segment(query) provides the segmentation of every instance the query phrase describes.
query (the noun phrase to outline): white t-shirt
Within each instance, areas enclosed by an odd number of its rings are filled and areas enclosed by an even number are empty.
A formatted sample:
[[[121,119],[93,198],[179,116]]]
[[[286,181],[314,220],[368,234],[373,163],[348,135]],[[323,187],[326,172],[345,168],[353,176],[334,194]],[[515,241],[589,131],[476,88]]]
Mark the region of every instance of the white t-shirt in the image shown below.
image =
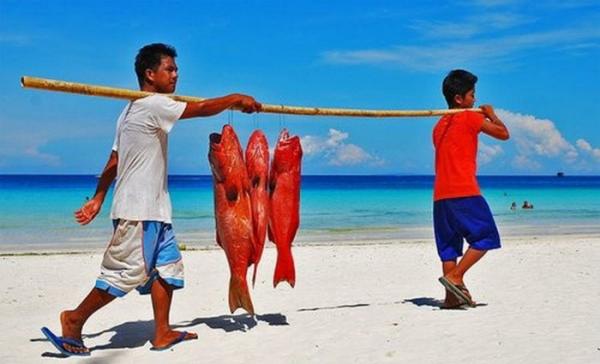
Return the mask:
[[[185,109],[187,103],[175,101],[164,95],[152,95],[129,103],[122,112],[117,122],[117,129],[113,149],[118,152],[117,181],[113,198],[111,214],[111,219],[122,219],[140,221],[146,221],[151,220],[171,223],[172,211],[168,190],[167,171],[168,134]]]

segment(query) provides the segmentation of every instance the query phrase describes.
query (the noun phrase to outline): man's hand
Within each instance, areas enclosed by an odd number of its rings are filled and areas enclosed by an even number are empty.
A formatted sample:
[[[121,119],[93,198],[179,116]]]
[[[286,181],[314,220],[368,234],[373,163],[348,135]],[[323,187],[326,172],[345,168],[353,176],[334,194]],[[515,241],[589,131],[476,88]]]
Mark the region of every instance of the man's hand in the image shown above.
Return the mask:
[[[82,225],[86,225],[92,221],[97,215],[101,211],[102,202],[94,198],[85,203],[81,208],[74,212],[74,216],[78,223]]]
[[[262,106],[261,104],[256,101],[253,97],[245,95],[239,94],[237,95],[239,99],[237,103],[236,102],[236,106],[240,107],[242,112],[247,113],[259,112],[261,110]]]
[[[241,94],[231,94],[226,96],[209,99],[197,102],[188,102],[184,111],[180,118],[183,119],[197,117],[205,117],[215,115],[233,107],[240,110],[245,113],[260,112],[263,106],[252,97]]]

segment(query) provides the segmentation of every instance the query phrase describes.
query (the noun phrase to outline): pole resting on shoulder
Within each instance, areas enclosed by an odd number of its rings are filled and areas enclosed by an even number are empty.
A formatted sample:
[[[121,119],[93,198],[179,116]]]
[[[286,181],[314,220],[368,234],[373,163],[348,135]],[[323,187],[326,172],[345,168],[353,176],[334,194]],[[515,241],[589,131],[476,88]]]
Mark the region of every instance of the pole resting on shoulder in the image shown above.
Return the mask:
[[[268,104],[263,103],[261,112],[266,113],[320,116],[372,117],[384,118],[382,117],[417,117],[438,116],[457,113],[467,110],[480,113],[483,111],[479,108],[465,109],[444,109],[422,110],[383,110],[361,109],[334,108],[309,107]],[[20,78],[22,87],[40,89],[95,96],[99,96],[131,100],[142,98],[154,94],[149,92],[95,85],[24,76]],[[190,102],[196,102],[206,100],[206,98],[168,94],[167,96],[177,101]]]

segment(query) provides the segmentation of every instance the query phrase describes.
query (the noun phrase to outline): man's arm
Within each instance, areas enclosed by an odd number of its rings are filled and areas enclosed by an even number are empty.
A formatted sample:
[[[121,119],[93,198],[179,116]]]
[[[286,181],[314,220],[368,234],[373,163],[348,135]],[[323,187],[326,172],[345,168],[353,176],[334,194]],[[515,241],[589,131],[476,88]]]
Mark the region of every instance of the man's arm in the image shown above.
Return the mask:
[[[482,132],[495,138],[502,140],[506,140],[510,137],[508,129],[498,116],[496,115],[492,106],[490,105],[482,105],[481,108],[486,119],[484,121],[481,128]]]
[[[261,104],[257,102],[250,96],[239,94],[232,94],[226,96],[204,100],[199,102],[188,102],[186,107],[180,119],[187,119],[185,118],[212,116],[232,107],[236,107],[240,108],[242,112],[248,113],[257,112],[261,110]]]
[[[99,179],[94,197],[88,201],[79,209],[74,213],[75,219],[82,225],[86,225],[94,219],[100,211],[108,190],[110,186],[116,177],[118,161],[118,154],[116,151],[112,151],[104,169]]]

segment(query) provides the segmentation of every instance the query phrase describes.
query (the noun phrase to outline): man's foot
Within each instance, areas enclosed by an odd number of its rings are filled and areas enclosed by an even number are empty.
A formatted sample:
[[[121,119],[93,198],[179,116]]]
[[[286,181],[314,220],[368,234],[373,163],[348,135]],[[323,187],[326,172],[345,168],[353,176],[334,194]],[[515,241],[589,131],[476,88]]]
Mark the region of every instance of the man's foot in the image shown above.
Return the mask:
[[[155,337],[155,338],[151,343],[152,345],[151,350],[161,351],[168,349],[177,344],[183,341],[194,340],[198,338],[197,334],[195,333],[183,331],[176,331],[172,330],[159,337]]]
[[[53,344],[59,352],[66,356],[89,356],[90,352],[88,348],[84,346],[83,341],[65,337],[59,337],[54,334],[51,330],[44,326],[41,330],[44,335],[47,338],[49,342]]]
[[[62,337],[65,342],[61,345],[68,351],[74,353],[89,353],[89,349],[82,344],[82,338],[81,333],[82,329],[82,325],[78,319],[74,316],[73,311],[63,311],[60,315],[60,319],[62,330]],[[72,342],[76,344],[68,343]]]

